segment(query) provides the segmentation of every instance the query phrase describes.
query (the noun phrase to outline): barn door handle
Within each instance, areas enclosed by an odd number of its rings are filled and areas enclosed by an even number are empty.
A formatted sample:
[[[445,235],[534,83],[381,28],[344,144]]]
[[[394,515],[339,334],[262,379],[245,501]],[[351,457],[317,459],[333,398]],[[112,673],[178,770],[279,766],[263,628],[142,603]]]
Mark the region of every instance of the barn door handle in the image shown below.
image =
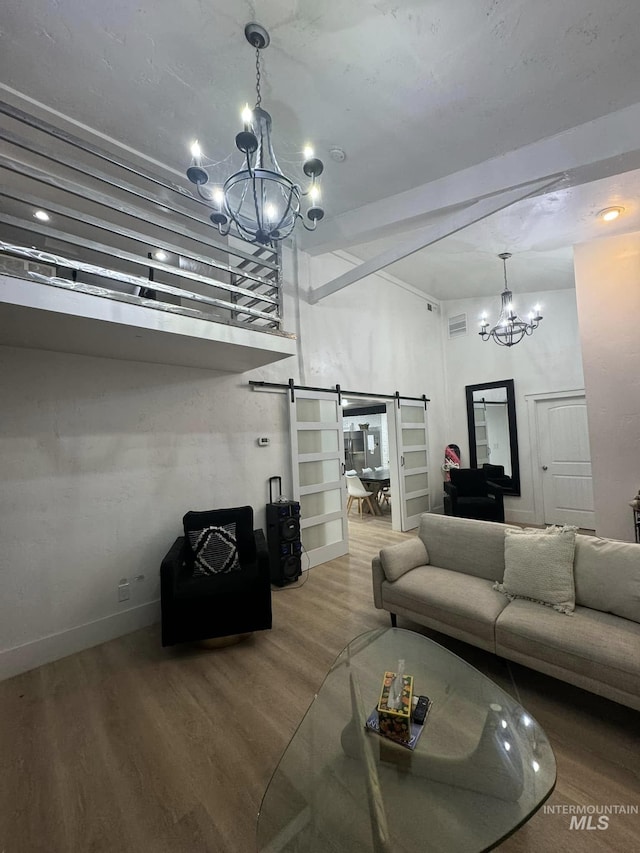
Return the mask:
[[[543,471],[547,471],[548,470],[548,466],[547,465],[543,465],[542,468]]]
[[[405,459],[403,455],[401,455],[400,459],[400,463],[403,468],[405,464]]]

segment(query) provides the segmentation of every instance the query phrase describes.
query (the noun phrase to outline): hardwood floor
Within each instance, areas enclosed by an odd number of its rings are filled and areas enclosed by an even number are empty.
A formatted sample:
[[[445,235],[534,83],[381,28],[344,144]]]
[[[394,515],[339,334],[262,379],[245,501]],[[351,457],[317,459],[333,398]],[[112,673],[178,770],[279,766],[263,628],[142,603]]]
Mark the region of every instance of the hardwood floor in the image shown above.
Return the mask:
[[[351,554],[311,570],[299,584],[274,592],[274,628],[240,644],[219,650],[162,649],[157,625],[0,683],[0,852],[5,853],[249,853],[256,850],[255,827],[260,802],[274,768],[336,655],[358,633],[389,624],[388,614],[373,608],[369,560],[384,545],[407,536],[391,531],[388,517],[351,519]],[[639,714],[458,642],[441,637],[400,619],[399,626],[419,630],[446,644],[518,698],[546,729],[558,761],[558,783],[548,805],[640,805]],[[541,812],[499,848],[507,853],[566,851],[630,851],[640,849],[640,815],[611,815],[607,831],[569,831],[569,816]]]

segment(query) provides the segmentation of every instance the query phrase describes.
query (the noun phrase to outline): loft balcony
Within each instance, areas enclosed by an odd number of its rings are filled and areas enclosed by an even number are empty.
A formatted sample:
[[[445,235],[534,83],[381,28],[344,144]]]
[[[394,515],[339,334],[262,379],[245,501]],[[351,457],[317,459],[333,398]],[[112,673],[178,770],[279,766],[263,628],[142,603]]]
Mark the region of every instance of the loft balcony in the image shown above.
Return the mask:
[[[0,155],[2,181],[0,196],[0,345],[29,347],[107,357],[243,372],[296,354],[295,336],[283,330],[281,290],[281,256],[277,249],[219,237],[209,224],[207,204],[191,196],[183,186],[60,128],[9,103],[0,103],[7,124],[0,131],[8,152]],[[45,211],[46,221],[34,218],[35,211]]]

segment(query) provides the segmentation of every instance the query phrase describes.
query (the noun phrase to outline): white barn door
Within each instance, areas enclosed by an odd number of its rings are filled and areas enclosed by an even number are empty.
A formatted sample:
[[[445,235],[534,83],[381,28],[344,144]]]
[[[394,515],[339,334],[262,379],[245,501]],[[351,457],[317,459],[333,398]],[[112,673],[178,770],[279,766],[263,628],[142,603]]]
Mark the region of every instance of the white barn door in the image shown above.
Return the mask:
[[[401,400],[399,405],[395,402],[387,404],[387,408],[391,447],[395,444],[397,451],[392,479],[392,528],[404,531],[413,529],[418,526],[421,514],[430,510],[430,494],[428,440],[427,413],[424,402]]]
[[[295,390],[294,401],[289,404],[294,500],[299,501],[301,506],[301,539],[306,559],[303,554],[302,567],[306,569],[348,553],[348,531],[344,477],[344,444],[342,410],[335,393]]]

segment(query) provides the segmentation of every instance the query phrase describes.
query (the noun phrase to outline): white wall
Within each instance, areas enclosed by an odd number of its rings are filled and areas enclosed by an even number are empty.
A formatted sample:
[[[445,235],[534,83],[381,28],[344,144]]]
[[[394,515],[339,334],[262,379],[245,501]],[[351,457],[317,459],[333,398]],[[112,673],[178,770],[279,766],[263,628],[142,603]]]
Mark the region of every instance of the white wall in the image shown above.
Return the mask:
[[[467,313],[468,335],[446,340],[444,346],[449,408],[448,431],[442,449],[449,443],[459,444],[462,452],[462,467],[469,465],[469,447],[467,426],[465,386],[514,378],[522,497],[505,498],[506,519],[530,524],[537,521],[533,490],[532,451],[525,395],[584,388],[575,294],[574,289],[516,295],[516,307],[523,315],[534,303],[541,303],[544,318],[538,330],[513,348],[500,347],[492,341],[484,342],[477,333],[479,329],[478,319],[483,310],[487,310],[490,321],[499,314],[499,295],[492,301],[485,298],[448,301],[442,304],[444,319],[462,313]]]
[[[4,404],[0,427],[2,596],[0,600],[0,678],[126,632],[158,618],[159,562],[179,532],[185,511],[249,503],[256,509],[256,522],[263,525],[268,476],[282,474],[285,493],[291,489],[286,401],[284,394],[249,391],[249,378],[283,382],[290,377],[309,385],[340,385],[353,390],[432,396],[435,442],[442,444],[444,416],[440,326],[424,300],[376,275],[312,307],[304,301],[311,277],[316,284],[349,267],[346,262],[328,258],[311,261],[304,254],[299,257],[303,299],[298,303],[294,257],[287,254],[285,310],[287,330],[299,333],[299,357],[242,375],[14,348],[0,347],[0,396]],[[117,604],[117,580],[144,574],[146,580],[132,584],[130,602]],[[265,434],[272,440],[269,448],[258,448],[256,438]]]
[[[584,364],[588,418],[592,461],[597,532],[601,536],[633,541],[632,511],[628,504],[640,487],[640,232],[599,240],[575,247],[574,258],[578,307]]]

